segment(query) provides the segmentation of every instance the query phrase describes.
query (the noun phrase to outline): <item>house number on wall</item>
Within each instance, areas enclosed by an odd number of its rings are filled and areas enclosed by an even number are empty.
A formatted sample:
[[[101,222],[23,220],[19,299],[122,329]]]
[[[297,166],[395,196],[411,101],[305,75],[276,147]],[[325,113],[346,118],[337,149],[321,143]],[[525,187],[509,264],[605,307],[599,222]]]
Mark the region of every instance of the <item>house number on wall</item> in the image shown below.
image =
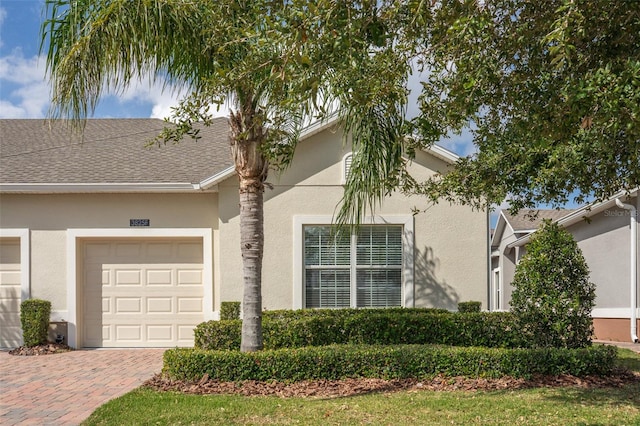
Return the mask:
[[[150,220],[148,219],[130,219],[130,227],[146,227],[150,226]]]

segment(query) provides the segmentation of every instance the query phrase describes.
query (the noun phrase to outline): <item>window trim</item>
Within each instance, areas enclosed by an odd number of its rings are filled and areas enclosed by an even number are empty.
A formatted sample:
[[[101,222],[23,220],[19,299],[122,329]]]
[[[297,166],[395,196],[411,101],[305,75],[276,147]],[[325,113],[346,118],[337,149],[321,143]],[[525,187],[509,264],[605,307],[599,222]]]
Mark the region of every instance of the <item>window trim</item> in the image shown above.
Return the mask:
[[[402,239],[403,255],[402,278],[402,307],[414,307],[414,219],[412,215],[377,215],[365,217],[361,222],[362,225],[403,225]],[[333,225],[333,216],[328,215],[314,216],[297,216],[293,217],[293,236],[294,240],[293,247],[294,273],[293,292],[293,309],[304,309],[304,226],[321,225]]]

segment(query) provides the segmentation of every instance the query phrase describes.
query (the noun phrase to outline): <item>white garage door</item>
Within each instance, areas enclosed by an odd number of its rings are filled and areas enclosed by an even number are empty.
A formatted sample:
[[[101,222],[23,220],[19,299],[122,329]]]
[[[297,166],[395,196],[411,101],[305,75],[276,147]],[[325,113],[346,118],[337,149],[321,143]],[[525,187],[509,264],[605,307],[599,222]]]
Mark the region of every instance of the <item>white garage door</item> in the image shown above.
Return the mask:
[[[7,348],[14,348],[22,345],[22,334],[20,320],[21,287],[20,282],[21,275],[20,258],[20,242],[18,238],[2,238],[0,241],[0,347]]]
[[[193,345],[193,328],[203,320],[203,254],[201,239],[156,239],[138,240],[134,239],[102,240],[88,240],[83,243],[83,256],[84,282],[82,288],[83,311],[82,342],[83,347],[169,347]]]

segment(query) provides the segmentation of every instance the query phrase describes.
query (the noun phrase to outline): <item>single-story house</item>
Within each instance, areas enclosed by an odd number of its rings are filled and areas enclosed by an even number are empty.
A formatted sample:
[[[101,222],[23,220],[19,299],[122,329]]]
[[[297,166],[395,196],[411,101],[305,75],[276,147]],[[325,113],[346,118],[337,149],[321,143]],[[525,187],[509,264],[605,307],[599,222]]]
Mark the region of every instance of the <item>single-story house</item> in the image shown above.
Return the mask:
[[[50,128],[43,120],[0,120],[0,347],[20,346],[19,303],[26,298],[38,298],[52,301],[52,321],[66,322],[68,343],[74,347],[168,347],[193,345],[193,327],[204,320],[218,319],[221,301],[242,301],[238,182],[230,156],[228,124],[222,117],[203,129],[199,141],[186,140],[177,145],[147,146],[166,123],[152,119],[90,119],[82,136],[75,135],[59,122]],[[459,301],[478,300],[487,308],[487,213],[444,203],[430,206],[425,213],[413,215],[412,206],[425,207],[424,199],[395,193],[387,198],[374,217],[365,217],[358,235],[335,240],[328,237],[332,219],[343,192],[344,177],[350,162],[350,149],[335,121],[310,125],[303,133],[290,168],[280,175],[272,173],[268,180],[274,188],[265,190],[265,240],[262,293],[264,310],[282,309],[387,306],[456,308]],[[409,167],[419,179],[445,170],[456,158],[455,154],[436,146],[418,154]]]
[[[638,241],[639,231],[636,226],[634,237],[634,218],[640,208],[639,191],[635,189],[629,193],[622,192],[605,201],[591,204],[575,210],[524,210],[513,216],[506,211],[501,211],[491,240],[491,271],[489,305],[491,310],[508,310],[513,289],[511,285],[517,263],[526,252],[526,245],[544,218],[559,224],[572,234],[583,254],[590,270],[590,281],[596,285],[596,304],[593,312],[595,339],[625,341],[633,340],[632,335],[637,335],[632,324],[636,323],[635,330],[640,326],[638,304],[638,278],[637,269],[640,263],[638,256]]]

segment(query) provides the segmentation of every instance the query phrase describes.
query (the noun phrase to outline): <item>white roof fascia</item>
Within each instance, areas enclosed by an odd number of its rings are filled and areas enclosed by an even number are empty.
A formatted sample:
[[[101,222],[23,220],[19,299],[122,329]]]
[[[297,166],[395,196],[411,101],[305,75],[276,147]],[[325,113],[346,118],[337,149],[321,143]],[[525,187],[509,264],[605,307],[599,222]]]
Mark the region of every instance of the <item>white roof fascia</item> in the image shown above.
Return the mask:
[[[434,144],[426,150],[426,151],[439,158],[445,161],[450,163],[454,163],[458,161],[460,157],[458,155],[451,151],[438,145]]]
[[[6,183],[0,185],[0,193],[107,193],[120,192],[125,193],[156,192],[160,193],[167,192],[190,192],[203,190],[199,184],[185,183]]]
[[[231,166],[214,175],[200,182],[199,185],[202,189],[208,189],[235,174],[235,166]]]
[[[337,124],[338,120],[338,113],[333,113],[324,120],[317,120],[313,122],[301,130],[299,139],[303,140],[316,134],[328,128]]]
[[[615,205],[615,200],[624,195],[630,195],[638,192],[637,188],[630,191],[620,191],[608,199],[607,200],[584,206],[553,222],[555,222],[564,227],[568,227],[604,210]],[[522,237],[508,245],[509,248],[518,247],[522,246],[528,243],[534,232]]]
[[[491,239],[490,243],[491,247],[494,247],[494,243],[497,238],[501,239],[503,234],[504,234],[504,229],[507,224],[508,226],[508,222],[506,219],[502,210],[500,210],[497,222],[496,223],[496,227],[492,236],[491,235]],[[497,237],[498,234],[500,234],[500,237]]]

